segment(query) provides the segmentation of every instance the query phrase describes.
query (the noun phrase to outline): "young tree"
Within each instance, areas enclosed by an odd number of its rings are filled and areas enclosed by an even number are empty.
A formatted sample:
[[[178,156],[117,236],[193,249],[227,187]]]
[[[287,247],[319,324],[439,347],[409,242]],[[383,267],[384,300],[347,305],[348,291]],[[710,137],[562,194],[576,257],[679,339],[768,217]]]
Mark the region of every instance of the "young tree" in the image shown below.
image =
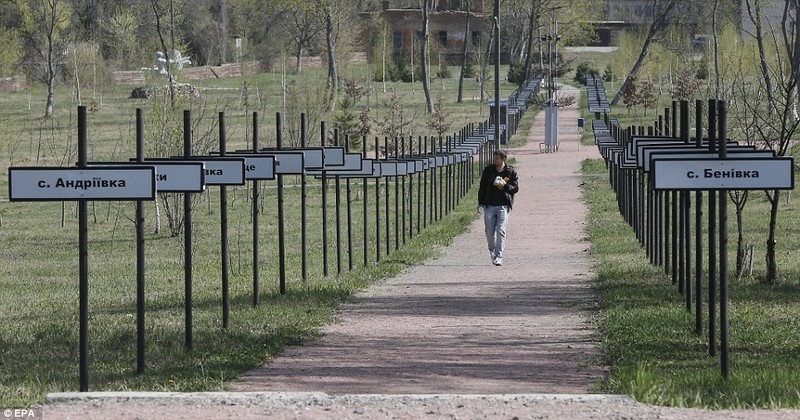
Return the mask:
[[[430,115],[428,120],[426,123],[427,128],[435,131],[440,138],[444,136],[449,131],[452,124],[450,117],[450,113],[446,111],[444,97],[440,91],[437,95],[437,101],[434,108],[434,112]]]
[[[636,84],[635,78],[629,77],[629,81],[626,85],[625,90],[623,93],[623,102],[626,106],[629,113],[635,111],[640,102],[640,97],[637,85]]]
[[[644,114],[646,117],[648,109],[654,109],[657,105],[657,96],[656,96],[653,82],[649,79],[643,81],[639,90],[639,95],[641,102],[641,104],[644,110]]]
[[[289,33],[291,33],[295,44],[296,66],[296,73],[299,74],[303,71],[302,64],[303,51],[312,44],[319,34],[319,26],[315,25],[313,21],[312,11],[304,4],[295,5],[289,12],[286,20],[283,22]]]
[[[756,28],[755,36],[759,51],[762,76],[759,80],[755,94],[746,96],[742,99],[749,112],[753,116],[758,138],[764,147],[774,151],[779,156],[785,156],[793,139],[797,133],[800,122],[797,117],[798,86],[800,85],[800,3],[794,0],[786,1],[780,22],[772,22],[765,28],[762,24],[765,17],[760,7],[761,0],[746,0],[749,15]],[[765,282],[772,284],[777,281],[776,242],[776,233],[780,194],[780,190],[767,191],[766,195],[771,207],[770,213],[766,255],[766,273]],[[744,79],[743,83],[752,82]]]
[[[696,72],[693,66],[689,62],[685,62],[679,69],[675,77],[675,82],[671,93],[673,98],[679,101],[683,100],[690,101],[694,99],[698,86],[698,82],[696,78]]]
[[[650,0],[648,3],[652,12],[652,16],[640,51],[637,59],[619,90],[612,100],[611,105],[616,105],[627,90],[627,85],[636,78],[648,55],[652,44],[656,39],[659,34],[661,34],[671,21],[673,17],[673,10],[680,4],[684,3],[686,0]]]
[[[422,77],[423,89],[426,101],[426,109],[429,114],[433,112],[433,105],[430,88],[430,68],[429,45],[429,13],[433,8],[432,0],[421,0],[422,2],[420,6],[422,14],[422,40],[421,49]]]
[[[22,43],[20,37],[15,31],[1,27],[0,28],[0,43],[2,43],[3,47],[0,51],[0,76],[10,76],[15,74],[22,59],[23,55]]]
[[[463,103],[463,84],[469,60],[469,44],[470,40],[469,36],[470,32],[470,1],[466,0],[466,8],[464,33],[462,53],[462,61],[459,76],[459,83],[458,88],[457,103]]]
[[[52,117],[55,90],[56,68],[62,58],[61,53],[62,49],[60,45],[63,32],[68,28],[71,12],[70,5],[64,0],[16,0],[22,16],[22,27],[30,47],[35,51],[36,59],[29,62],[34,68],[32,72],[36,78],[45,84],[47,88],[47,95],[45,117]]]

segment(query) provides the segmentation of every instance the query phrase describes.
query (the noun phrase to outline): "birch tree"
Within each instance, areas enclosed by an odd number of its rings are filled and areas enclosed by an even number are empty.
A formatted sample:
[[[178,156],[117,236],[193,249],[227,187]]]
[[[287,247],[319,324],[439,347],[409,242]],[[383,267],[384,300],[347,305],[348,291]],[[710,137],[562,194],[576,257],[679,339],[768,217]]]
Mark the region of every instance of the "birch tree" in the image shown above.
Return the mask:
[[[16,0],[22,16],[22,28],[29,45],[35,52],[37,59],[29,63],[35,67],[32,72],[38,80],[45,84],[47,88],[47,96],[44,117],[49,118],[53,113],[56,72],[56,67],[62,59],[61,47],[62,35],[68,27],[71,14],[71,7],[66,1],[58,0]]]

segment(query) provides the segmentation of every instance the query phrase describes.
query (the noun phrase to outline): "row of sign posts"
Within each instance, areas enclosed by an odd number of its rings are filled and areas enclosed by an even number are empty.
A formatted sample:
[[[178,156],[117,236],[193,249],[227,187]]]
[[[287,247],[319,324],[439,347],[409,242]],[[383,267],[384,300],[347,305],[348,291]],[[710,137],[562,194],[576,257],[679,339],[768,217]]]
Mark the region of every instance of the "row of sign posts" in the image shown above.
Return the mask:
[[[367,199],[368,179],[375,179],[376,261],[381,259],[380,180],[385,179],[385,223],[386,255],[390,253],[389,189],[391,177],[395,183],[395,248],[400,248],[400,224],[397,218],[402,215],[402,237],[405,244],[407,213],[409,222],[408,233],[413,236],[413,195],[414,175],[419,175],[417,182],[417,232],[453,209],[475,181],[475,157],[481,167],[489,163],[496,144],[497,130],[516,128],[518,120],[527,109],[527,101],[538,89],[540,79],[532,79],[512,94],[508,102],[515,117],[513,127],[496,127],[488,121],[476,127],[471,123],[448,139],[426,139],[418,138],[418,151],[413,150],[411,137],[406,150],[405,139],[394,139],[394,155],[391,159],[388,139],[384,140],[385,158],[378,158],[379,141],[376,137],[374,160],[367,157],[367,143],[365,137],[363,153],[351,153],[339,144],[338,133],[334,130],[335,146],[327,146],[327,132],[322,122],[320,147],[306,147],[306,115],[301,115],[301,144],[299,148],[282,148],[281,116],[276,114],[276,148],[259,148],[258,113],[253,114],[252,149],[227,152],[224,112],[219,114],[220,149],[207,156],[192,155],[191,111],[184,111],[183,138],[183,155],[166,158],[146,158],[144,151],[144,117],[141,109],[136,110],[137,156],[127,162],[89,162],[87,151],[86,107],[78,106],[78,160],[75,167],[9,167],[9,200],[13,202],[58,201],[77,201],[79,224],[79,312],[80,391],[88,391],[88,229],[87,202],[92,201],[136,201],[137,283],[137,372],[144,373],[145,319],[144,202],[155,200],[158,193],[179,193],[184,195],[184,230],[185,348],[193,348],[192,315],[192,194],[202,193],[212,186],[220,188],[221,249],[223,329],[229,325],[228,273],[229,261],[227,225],[227,187],[252,183],[253,263],[253,305],[258,305],[260,292],[259,261],[259,181],[277,180],[279,288],[281,294],[286,293],[285,231],[283,175],[301,176],[302,280],[307,279],[307,175],[322,181],[322,207],[324,276],[328,276],[327,181],[334,178],[336,200],[337,272],[342,273],[340,183],[343,178],[346,183],[349,269],[353,270],[351,228],[351,180],[361,179],[363,183],[364,265],[368,264]],[[431,200],[427,203],[429,171]],[[408,198],[406,194],[406,177],[410,178]],[[402,184],[402,201],[397,185]]]
[[[348,236],[350,231],[350,181],[361,178],[364,186],[364,263],[367,264],[367,181],[374,178],[377,195],[382,177],[386,184],[386,253],[390,253],[389,236],[389,178],[395,179],[395,215],[403,217],[403,241],[405,241],[407,212],[413,215],[413,208],[406,209],[406,177],[410,177],[408,198],[413,201],[413,177],[418,174],[418,198],[423,188],[427,202],[427,178],[430,171],[431,200],[427,209],[417,199],[417,229],[440,218],[452,209],[474,181],[474,161],[477,156],[481,165],[489,162],[493,146],[494,128],[469,127],[452,138],[426,141],[419,139],[416,153],[397,139],[393,157],[386,141],[385,158],[367,158],[366,137],[363,153],[351,153],[341,146],[305,147],[305,135],[300,148],[282,148],[280,114],[277,114],[277,143],[275,148],[258,148],[258,114],[253,115],[253,149],[228,152],[226,148],[224,114],[220,113],[220,149],[208,156],[192,156],[191,115],[189,111],[184,112],[184,155],[167,158],[148,158],[144,156],[143,113],[137,109],[137,157],[127,162],[90,162],[87,158],[86,107],[78,108],[78,161],[76,167],[9,167],[9,199],[13,202],[38,201],[78,201],[79,224],[79,269],[80,391],[88,391],[88,231],[87,202],[92,201],[135,201],[137,205],[137,370],[144,373],[144,202],[155,200],[158,192],[184,193],[185,339],[187,348],[192,349],[192,228],[191,195],[204,192],[211,186],[220,187],[223,327],[227,327],[229,308],[228,290],[227,209],[226,187],[243,185],[253,181],[254,305],[258,304],[259,289],[258,224],[258,181],[278,180],[278,202],[280,293],[286,293],[284,243],[283,186],[282,175],[298,175],[302,177],[303,280],[306,276],[306,176],[322,180],[323,212],[327,209],[326,199],[327,181],[332,178],[336,183],[337,251],[338,271],[342,272],[341,249],[340,179],[347,185]],[[380,197],[376,195],[376,259],[381,260]],[[399,249],[399,222],[395,220],[396,245]],[[325,275],[328,275],[327,247],[324,243]],[[327,235],[327,216],[323,214],[323,237]],[[352,240],[347,241],[352,269]],[[401,181],[404,195],[401,201],[397,185]],[[305,119],[303,115],[301,130],[305,133]],[[402,200],[402,213],[398,207]]]
[[[694,297],[695,329],[698,335],[703,333],[702,314],[703,231],[703,193],[708,194],[708,308],[709,354],[713,356],[717,353],[716,327],[716,294],[719,289],[720,355],[721,373],[727,381],[729,374],[727,232],[727,193],[733,190],[790,190],[794,188],[794,162],[792,157],[776,157],[773,151],[727,140],[726,105],[724,101],[710,100],[708,104],[708,136],[703,139],[703,100],[695,103],[695,138],[689,138],[689,102],[680,101],[680,129],[677,131],[678,103],[673,101],[671,125],[669,108],[646,133],[644,127],[623,129],[618,122],[604,113],[604,118],[592,120],[595,142],[608,167],[610,182],[617,195],[619,209],[626,221],[633,227],[638,239],[645,247],[651,263],[663,266],[686,299],[686,309],[691,311]],[[695,250],[691,249],[691,193],[695,193]],[[692,254],[695,261],[694,278],[691,270]],[[717,260],[719,269],[717,280]]]

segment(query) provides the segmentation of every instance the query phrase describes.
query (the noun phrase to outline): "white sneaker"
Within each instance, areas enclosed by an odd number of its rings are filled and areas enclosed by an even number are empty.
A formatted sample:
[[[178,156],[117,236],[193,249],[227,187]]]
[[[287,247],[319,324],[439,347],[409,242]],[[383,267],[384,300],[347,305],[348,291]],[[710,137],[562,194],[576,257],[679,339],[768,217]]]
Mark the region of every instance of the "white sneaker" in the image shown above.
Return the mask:
[[[493,251],[489,251],[490,261],[491,259],[493,265],[496,259],[495,255]]]
[[[493,260],[493,264],[496,266],[502,266],[502,258],[498,257]]]

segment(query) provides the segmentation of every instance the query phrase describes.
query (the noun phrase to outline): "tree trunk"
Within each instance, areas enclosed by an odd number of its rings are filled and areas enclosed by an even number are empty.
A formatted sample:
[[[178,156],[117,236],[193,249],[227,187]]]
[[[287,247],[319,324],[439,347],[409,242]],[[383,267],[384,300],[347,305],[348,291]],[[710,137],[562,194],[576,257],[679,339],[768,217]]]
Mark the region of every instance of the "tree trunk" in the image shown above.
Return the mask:
[[[638,58],[633,67],[620,87],[619,91],[615,95],[610,105],[617,105],[623,94],[627,90],[630,83],[635,79],[644,63],[645,59],[649,53],[649,50],[653,40],[653,36],[648,36],[646,39]]]
[[[333,111],[335,110],[338,93],[338,77],[336,63],[335,44],[333,30],[334,32],[333,24],[332,11],[328,9],[325,16],[326,36],[328,63],[328,86],[330,90],[330,110]]]
[[[53,113],[54,83],[55,77],[53,52],[54,48],[54,42],[52,30],[48,33],[47,60],[47,95],[45,117],[51,117]],[[55,26],[55,16],[53,16],[52,26]],[[54,6],[52,14],[56,13]]]
[[[656,35],[661,32],[671,12],[681,0],[670,0],[668,4],[657,15],[653,16],[653,20],[649,26],[647,34],[642,49],[636,62],[617,93],[612,100],[611,105],[617,105],[622,96],[629,84],[637,75],[643,65],[644,61],[648,54],[652,43]]]
[[[732,199],[735,205],[737,229],[736,276],[738,279],[743,275],[745,267],[744,266],[745,253],[746,253],[744,241],[744,235],[743,212],[748,196],[749,191],[745,191],[736,194]]]
[[[467,0],[466,5],[467,9],[466,14],[463,45],[462,56],[462,62],[459,80],[458,90],[457,103],[463,103],[463,88],[464,76],[466,69],[468,65],[468,45],[470,41],[470,4]]]
[[[754,5],[756,10],[753,10],[753,4],[751,4],[751,0],[747,0],[746,3],[748,14],[756,29],[756,39],[758,47],[761,72],[765,82],[768,103],[770,112],[774,112],[777,108],[773,92],[773,85],[772,78],[769,72],[769,66],[767,60],[767,53],[764,41],[764,37],[761,19],[762,14],[760,4],[757,0]]]
[[[538,6],[538,0],[535,0],[530,12],[528,26],[528,37],[529,41],[527,46],[526,57],[524,67],[525,81],[529,80],[532,75],[532,68],[531,70],[533,55],[534,35],[538,25],[538,19],[537,19],[539,7]]]
[[[494,42],[494,30],[492,30],[490,34],[489,41],[487,44],[483,62],[481,70],[480,91],[480,101],[482,105],[485,101],[486,93],[486,82],[488,75],[488,69],[489,59],[491,51],[492,45]]]
[[[227,0],[220,0],[220,26],[221,38],[220,42],[221,58],[221,63],[226,63],[227,59],[228,31]]]
[[[302,52],[303,50],[302,45],[299,41],[298,43],[296,53],[296,74],[301,74],[302,72]]]
[[[780,190],[774,190],[773,195],[767,194],[770,204],[770,211],[769,230],[767,242],[766,261],[766,275],[765,282],[768,284],[775,284],[777,280],[776,243],[776,230],[778,210],[779,204]]]
[[[422,43],[421,47],[422,69],[422,75],[423,89],[426,100],[426,109],[428,114],[433,113],[433,104],[430,89],[430,68],[429,70],[430,62],[428,51],[429,45],[429,15],[428,15],[430,0],[424,0],[423,4],[422,13],[423,20],[422,25]]]

